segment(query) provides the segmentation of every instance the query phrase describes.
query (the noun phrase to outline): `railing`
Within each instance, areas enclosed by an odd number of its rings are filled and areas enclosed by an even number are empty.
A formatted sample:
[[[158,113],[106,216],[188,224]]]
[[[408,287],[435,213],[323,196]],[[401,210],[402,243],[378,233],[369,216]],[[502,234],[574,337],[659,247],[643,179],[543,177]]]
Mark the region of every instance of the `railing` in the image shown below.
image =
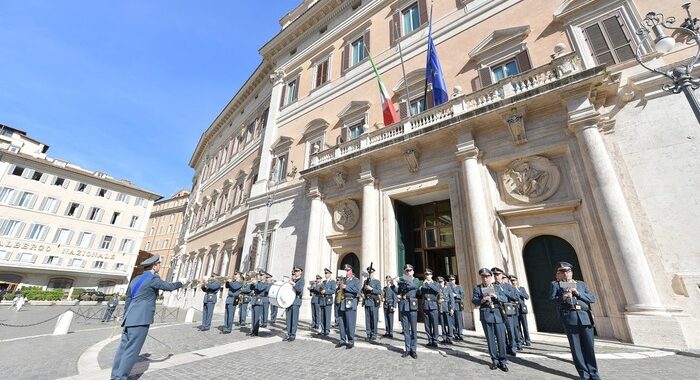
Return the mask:
[[[505,78],[496,83],[470,94],[459,94],[453,95],[453,99],[444,104],[393,124],[322,151],[311,156],[311,168],[385,142],[414,131],[429,127],[454,117],[518,95],[524,92],[547,85],[549,83],[582,71],[582,64],[574,51],[556,58],[547,64],[517,75]]]

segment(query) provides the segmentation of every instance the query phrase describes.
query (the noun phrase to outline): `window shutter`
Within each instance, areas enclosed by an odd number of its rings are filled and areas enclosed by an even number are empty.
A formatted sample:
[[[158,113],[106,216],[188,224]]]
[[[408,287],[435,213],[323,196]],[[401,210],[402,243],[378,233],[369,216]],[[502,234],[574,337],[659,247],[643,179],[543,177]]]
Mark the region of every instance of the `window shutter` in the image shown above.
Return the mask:
[[[112,191],[110,191],[108,190],[105,195],[106,200],[107,199],[111,199],[110,198],[112,194]]]
[[[39,238],[40,241],[44,241],[50,229],[50,227],[49,226],[45,226],[42,231]]]
[[[44,208],[45,208],[49,197],[45,197],[40,205],[40,210],[44,210]]]
[[[31,263],[35,263],[36,259],[37,259],[37,255],[36,254],[32,254]]]
[[[38,197],[36,194],[32,194],[31,197],[31,199],[28,206],[29,209],[33,209],[34,206]]]
[[[90,185],[86,185],[85,191],[83,191],[87,194],[89,194],[92,188],[92,186]]]
[[[60,200],[56,200],[54,203],[53,209],[50,211],[55,214],[56,214],[60,204],[61,203]]]
[[[342,68],[341,68],[343,72],[347,70],[349,66],[350,52],[350,45],[349,43],[344,46],[342,54]]]
[[[27,169],[25,168],[22,174],[22,177],[27,179],[31,178],[34,172],[34,170],[32,169]]]
[[[598,64],[613,64],[615,63],[609,48],[599,24],[594,24],[584,29],[587,41],[591,50],[591,54]]]
[[[69,185],[70,181],[71,180],[65,179],[63,185],[61,186],[65,189],[67,189]]]
[[[84,206],[83,205],[79,205],[79,206],[76,210],[74,214],[75,219],[76,218],[80,218]]]
[[[426,109],[430,109],[434,107],[435,105],[433,93],[433,90],[431,89],[427,91],[426,96]]]
[[[634,58],[634,53],[632,50],[630,43],[630,38],[625,27],[624,22],[620,16],[618,15],[605,20],[602,23],[605,29],[618,59],[618,63],[626,61]]]
[[[73,231],[69,231],[68,236],[66,240],[65,244],[70,245],[70,243],[71,243],[74,232]]]
[[[16,166],[17,165],[10,165],[9,168],[8,172],[6,173],[10,174],[15,170]]]
[[[55,265],[60,266],[61,266],[63,262],[63,258],[59,258],[57,264]]]
[[[300,75],[299,75],[294,79],[295,83],[293,97],[292,102],[296,102],[298,99],[299,91],[300,79]]]
[[[280,108],[284,106],[285,105],[286,89],[287,85],[288,84],[284,83],[283,84],[280,101]],[[240,144],[241,140],[239,140],[238,148],[240,149]],[[206,167],[205,170],[206,172]]]
[[[392,15],[392,19],[390,22],[390,44],[392,47],[395,46],[398,40],[401,36],[400,25],[401,27],[400,20],[400,12],[398,11]]]
[[[40,182],[44,183],[46,182],[48,178],[48,174],[44,173],[43,173],[40,178]]]
[[[478,70],[481,87],[482,88],[486,87],[492,84],[491,70],[490,67],[485,67]]]
[[[17,254],[14,261],[19,261],[21,259],[22,255],[22,253],[20,252],[18,253]]]
[[[102,209],[100,209],[97,214],[96,218],[96,222],[101,222],[102,219],[104,214],[104,210]]]
[[[22,222],[18,225],[17,231],[14,237],[17,238],[19,238],[21,235],[21,233],[26,223]]]
[[[76,259],[72,258],[69,260],[68,266],[73,266],[74,260]]]
[[[519,53],[516,57],[516,61],[519,69],[521,73],[529,70],[533,68],[532,67],[528,54],[528,50],[523,50],[523,51]]]
[[[88,248],[92,247],[93,245],[93,243],[95,238],[95,234],[91,234],[90,237],[90,242],[89,240]]]
[[[398,103],[399,107],[399,112],[401,120],[402,119],[407,118],[409,115],[408,109],[409,110],[407,101],[403,101]]]
[[[363,38],[366,51],[365,54],[368,54],[370,51],[371,53],[370,42],[370,33],[369,29],[366,31],[365,32]]]
[[[7,201],[7,204],[11,205],[15,205],[16,204],[21,193],[22,192],[18,191],[14,190],[16,191],[12,191],[11,195]]]
[[[427,24],[429,21],[429,17],[427,5],[427,0],[418,0],[419,13],[420,17],[421,26]]]
[[[45,256],[43,260],[42,264],[47,264],[50,257],[51,256]]]
[[[81,267],[83,267],[83,269],[86,265],[87,260],[82,260],[82,262]]]

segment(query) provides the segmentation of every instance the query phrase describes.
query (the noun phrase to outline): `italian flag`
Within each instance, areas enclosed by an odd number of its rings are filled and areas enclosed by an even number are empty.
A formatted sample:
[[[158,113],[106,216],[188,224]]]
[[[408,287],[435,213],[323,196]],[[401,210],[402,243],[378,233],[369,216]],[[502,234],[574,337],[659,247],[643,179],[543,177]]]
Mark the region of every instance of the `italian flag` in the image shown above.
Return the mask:
[[[370,54],[367,52],[373,69],[378,81],[383,112],[383,119],[386,126],[399,122],[400,118],[385,86]]]

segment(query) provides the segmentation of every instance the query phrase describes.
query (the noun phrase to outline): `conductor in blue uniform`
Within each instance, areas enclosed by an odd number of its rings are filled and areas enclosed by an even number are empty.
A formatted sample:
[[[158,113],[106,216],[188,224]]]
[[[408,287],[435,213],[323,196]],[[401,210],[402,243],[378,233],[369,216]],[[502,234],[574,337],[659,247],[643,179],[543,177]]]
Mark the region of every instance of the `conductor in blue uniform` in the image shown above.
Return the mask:
[[[361,290],[361,284],[359,279],[354,277],[352,267],[346,263],[343,269],[346,271],[346,277],[344,283],[338,287],[342,289],[343,295],[339,310],[339,326],[340,338],[336,348],[346,346],[347,349],[352,349],[354,346],[354,336],[356,325],[357,304],[358,296]]]
[[[561,281],[552,283],[550,300],[557,304],[561,321],[565,328],[575,366],[581,379],[600,379],[597,366],[594,348],[594,323],[591,311],[591,304],[595,303],[596,299],[584,282],[573,280],[572,264],[565,262],[560,262],[557,266],[558,277]]]
[[[144,267],[144,273],[134,278],[127,289],[123,320],[122,324],[123,330],[120,344],[115,355],[110,379],[119,380],[126,380],[139,355],[145,340],[156,309],[156,300],[160,290],[172,291],[182,287],[182,282],[169,283],[162,281],[157,274],[160,269],[160,255],[155,255],[143,261],[140,265]]]
[[[293,286],[296,295],[292,305],[286,311],[287,337],[283,340],[286,341],[291,342],[295,340],[299,317],[299,310],[301,306],[304,287],[303,269],[295,265],[293,269],[293,276],[289,281]]]
[[[208,331],[210,328],[214,310],[215,305],[217,301],[217,295],[221,287],[221,283],[217,280],[212,277],[206,283],[202,280],[201,288],[204,293],[203,300],[203,309],[202,324],[200,327],[200,331]]]

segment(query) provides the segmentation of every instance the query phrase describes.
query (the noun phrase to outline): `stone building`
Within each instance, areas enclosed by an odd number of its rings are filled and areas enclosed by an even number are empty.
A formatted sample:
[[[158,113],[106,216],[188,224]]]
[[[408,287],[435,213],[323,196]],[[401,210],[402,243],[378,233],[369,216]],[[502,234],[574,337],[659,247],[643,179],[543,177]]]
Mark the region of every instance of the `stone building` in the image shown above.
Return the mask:
[[[641,68],[633,57],[637,50],[647,64],[665,71],[693,53],[695,48],[680,43],[665,56],[655,51],[654,42],[637,34],[647,11],[678,13],[677,4],[638,0],[479,0],[435,1],[432,10],[432,35],[449,93],[449,101],[435,106],[432,86],[426,87],[425,74],[430,2],[423,0],[306,0],[279,21],[283,29],[259,50],[264,61],[249,81],[261,81],[261,70],[273,80],[264,98],[269,99],[269,113],[255,167],[258,174],[246,203],[247,222],[228,233],[242,249],[238,269],[263,267],[276,276],[286,275],[294,264],[304,266],[307,281],[327,267],[334,270],[349,262],[358,271],[373,263],[380,277],[400,274],[403,263],[413,263],[420,278],[428,266],[439,275],[455,274],[467,289],[478,282],[477,269],[498,266],[517,276],[531,294],[531,324],[537,331],[557,332],[561,329],[553,306],[547,300],[555,262],[568,261],[575,265],[575,278],[587,282],[599,299],[593,310],[598,335],[641,344],[671,347],[700,347],[696,326],[700,312],[700,244],[693,233],[698,227],[698,125],[684,97],[660,91],[665,79]],[[221,139],[218,144],[199,144],[192,161],[200,176],[228,135],[215,129],[227,123],[230,104],[204,135]],[[368,51],[401,114],[401,121],[384,126],[379,92]],[[188,249],[191,258],[204,257],[221,248],[218,239]],[[478,329],[478,310],[465,314],[465,327]],[[255,92],[248,83],[234,99]],[[241,131],[245,123],[235,122],[229,131]],[[224,181],[226,173],[208,182]]]
[[[182,232],[185,211],[190,193],[186,190],[181,190],[168,199],[162,199],[154,203],[153,209],[145,229],[146,235],[141,245],[141,249],[152,254],[159,254],[162,258],[162,265],[160,276],[165,279],[171,280],[173,272],[172,263],[172,258],[177,246],[177,242]]]
[[[104,173],[85,170],[71,163],[46,156],[49,146],[31,138],[23,131],[0,124],[0,287],[7,288],[37,286],[46,289],[65,289],[69,295],[73,287],[97,289],[106,293],[122,292],[126,289],[144,234],[145,221],[159,195],[136,187],[127,180],[117,180]]]

